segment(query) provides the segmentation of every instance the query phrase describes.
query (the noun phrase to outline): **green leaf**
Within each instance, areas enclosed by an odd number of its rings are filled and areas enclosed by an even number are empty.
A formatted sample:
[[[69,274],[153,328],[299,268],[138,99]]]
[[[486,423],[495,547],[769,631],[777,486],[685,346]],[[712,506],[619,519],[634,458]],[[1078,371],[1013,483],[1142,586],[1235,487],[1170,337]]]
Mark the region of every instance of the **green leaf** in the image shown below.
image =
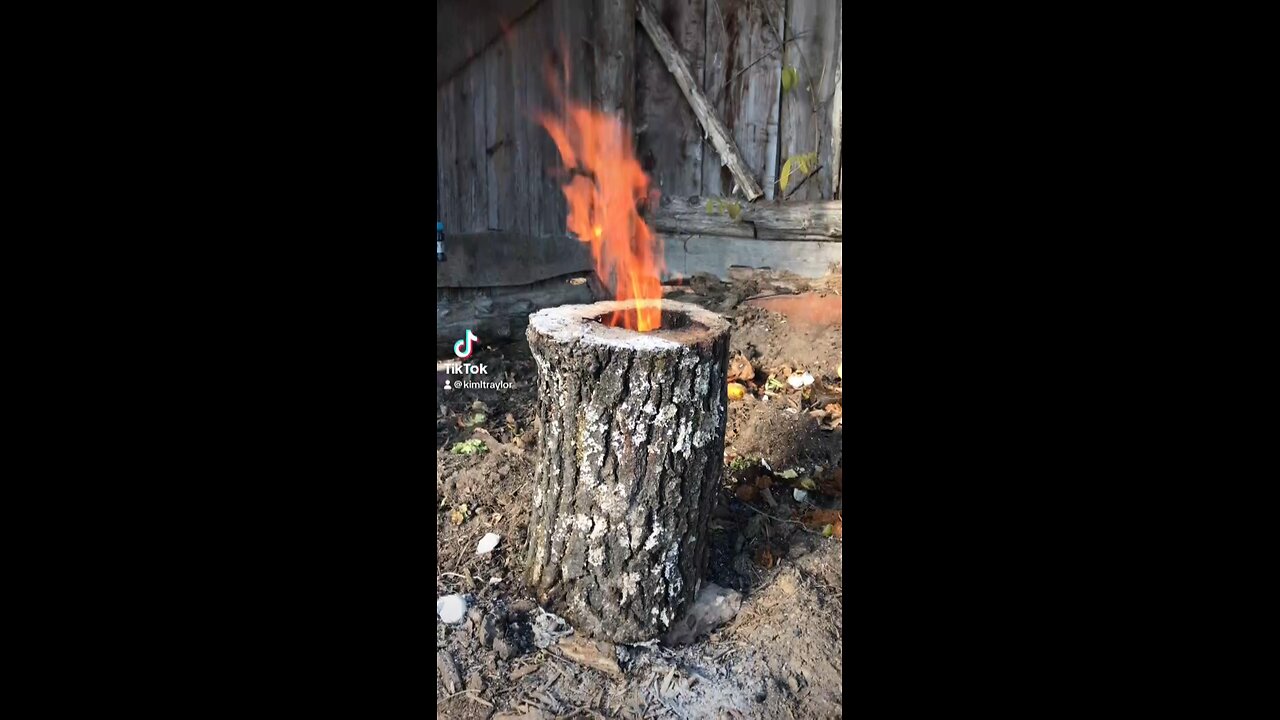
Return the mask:
[[[488,451],[488,449],[484,442],[478,439],[473,439],[458,443],[451,448],[451,452],[455,454],[473,455],[478,454],[482,454]]]
[[[834,524],[828,524],[823,527],[821,532],[823,536],[829,538],[834,535]]]
[[[727,210],[729,215],[732,220],[737,220],[740,215],[741,210],[741,206],[737,203],[729,203],[727,206]]]
[[[784,162],[779,183],[781,190],[785,193],[788,187],[792,170],[794,158],[789,158]]]
[[[713,200],[709,199],[706,204],[706,213],[709,215],[714,214],[713,205]]]
[[[816,485],[815,481],[808,477],[805,477],[800,480],[799,485],[803,488],[807,490],[816,490]]]
[[[797,471],[793,469],[788,469],[779,474],[779,477],[786,479],[795,479],[798,475]]]
[[[784,93],[789,91],[795,86],[798,81],[798,70],[794,67],[788,67],[783,70],[782,77],[782,88]]]

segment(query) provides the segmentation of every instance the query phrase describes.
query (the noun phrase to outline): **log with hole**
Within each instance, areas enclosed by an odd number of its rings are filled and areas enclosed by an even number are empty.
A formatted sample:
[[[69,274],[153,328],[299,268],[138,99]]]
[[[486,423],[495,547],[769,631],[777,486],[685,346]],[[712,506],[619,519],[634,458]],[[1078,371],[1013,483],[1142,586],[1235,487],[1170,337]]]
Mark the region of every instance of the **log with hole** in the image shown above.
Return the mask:
[[[568,619],[579,632],[621,643],[643,642],[663,634],[694,600],[707,562],[707,525],[723,470],[729,325],[722,317],[699,307],[670,301],[633,300],[562,306],[532,314],[526,333],[538,368],[539,418],[541,425],[525,575],[541,603]],[[661,327],[647,332],[625,329],[626,314],[652,310],[661,312]]]

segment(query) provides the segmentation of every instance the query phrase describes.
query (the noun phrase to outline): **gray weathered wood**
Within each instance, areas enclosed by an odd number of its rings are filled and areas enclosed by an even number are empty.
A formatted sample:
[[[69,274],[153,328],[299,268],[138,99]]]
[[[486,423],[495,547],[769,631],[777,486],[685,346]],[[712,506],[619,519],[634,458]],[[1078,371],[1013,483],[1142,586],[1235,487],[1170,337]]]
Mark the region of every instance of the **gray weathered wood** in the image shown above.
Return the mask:
[[[787,201],[782,202],[743,204],[738,219],[732,219],[722,211],[709,215],[705,199],[664,197],[658,208],[651,210],[646,219],[652,228],[663,233],[699,234],[764,239],[823,240],[839,240],[842,236],[842,203],[838,201],[804,202]]]
[[[832,199],[832,179],[840,166],[832,159],[831,132],[831,106],[842,39],[840,34],[841,4],[838,0],[788,0],[784,35],[796,39],[787,43],[784,53],[786,67],[796,67],[798,75],[797,85],[782,96],[782,159],[816,152],[822,169],[790,198],[796,200]],[[791,183],[798,183],[805,175],[794,174]],[[758,0],[768,5],[779,0]]]
[[[529,315],[537,310],[569,304],[591,303],[594,299],[586,282],[577,282],[586,279],[586,272],[573,275],[556,277],[525,285],[483,288],[438,288],[436,304],[436,352],[439,357],[450,357],[453,343],[462,338],[468,329],[475,333],[482,344],[494,344],[518,340],[527,327]]]
[[[511,103],[514,96],[510,86],[511,75],[508,66],[509,47],[504,43],[497,43],[489,48],[482,57],[485,75],[485,149],[487,194],[489,199],[487,229],[498,230],[509,227],[509,198],[512,191],[510,131],[512,114]]]
[[[666,330],[642,338],[639,333],[617,333],[625,339],[607,339],[612,330],[585,319],[631,303],[607,302],[581,308],[554,308],[531,317],[527,337],[538,368],[538,419],[541,424],[524,576],[540,602],[564,616],[579,633],[625,643],[645,642],[666,632],[693,600],[707,562],[708,523],[723,471],[729,323],[695,306],[667,301],[663,311],[686,313],[706,327],[687,331],[685,339],[662,343]],[[556,330],[551,317],[570,324]]]
[[[501,231],[470,234],[446,234],[447,261],[437,264],[437,287],[481,287],[521,285],[569,273],[591,270],[594,265],[588,247],[583,243],[566,235],[534,236]]]
[[[436,4],[436,30],[437,34],[436,57],[437,88],[444,84],[493,45],[501,41],[503,26],[513,27],[530,8],[537,4],[539,0],[438,0]]]
[[[484,66],[482,62],[470,63],[448,85],[456,89],[454,98],[455,129],[457,146],[453,151],[457,164],[458,202],[458,222],[453,232],[474,232],[486,230],[488,223],[488,201],[487,164],[485,156],[485,111]]]
[[[835,70],[835,79],[832,103],[832,114],[830,130],[831,154],[833,166],[832,196],[838,199],[840,190],[839,185],[842,174],[842,150],[841,146],[842,138],[842,40],[837,53],[837,60]]]
[[[730,171],[736,184],[749,202],[762,196],[763,192],[750,167],[743,158],[734,137],[719,118],[700,88],[700,80],[693,76],[688,63],[675,45],[670,35],[661,24],[655,12],[648,4],[648,0],[637,0],[637,17],[688,101],[721,161]]]
[[[635,31],[636,9],[632,0],[593,0],[595,13],[595,106],[602,112],[619,115],[629,123],[634,118],[635,62]]]
[[[450,82],[436,91],[436,104],[437,160],[437,177],[439,201],[438,220],[444,223],[446,233],[459,230],[461,217],[458,187],[457,167],[456,114],[456,95],[454,83]]]
[[[703,85],[709,100],[732,133],[744,159],[755,175],[759,175],[766,199],[772,199],[777,191],[775,186],[778,136],[778,99],[782,57],[779,43],[768,27],[768,22],[781,23],[783,15],[780,9],[774,11],[775,18],[770,19],[765,5],[759,0],[711,0],[707,7],[706,68]],[[734,182],[728,171],[712,161],[709,151],[704,151],[702,194],[709,196],[724,196],[729,194]]]
[[[708,273],[727,281],[731,267],[767,268],[789,272],[804,278],[819,278],[828,274],[833,266],[842,263],[842,242],[766,240],[698,235],[676,235],[663,233],[666,267],[662,277],[663,281],[691,277],[699,273]]]
[[[663,195],[701,195],[701,174],[703,155],[702,132],[698,120],[650,39],[645,35],[636,41],[636,123],[639,157],[655,188]],[[692,75],[701,82],[705,52],[705,0],[657,0],[654,6],[664,26],[669,32],[683,56],[689,59]]]

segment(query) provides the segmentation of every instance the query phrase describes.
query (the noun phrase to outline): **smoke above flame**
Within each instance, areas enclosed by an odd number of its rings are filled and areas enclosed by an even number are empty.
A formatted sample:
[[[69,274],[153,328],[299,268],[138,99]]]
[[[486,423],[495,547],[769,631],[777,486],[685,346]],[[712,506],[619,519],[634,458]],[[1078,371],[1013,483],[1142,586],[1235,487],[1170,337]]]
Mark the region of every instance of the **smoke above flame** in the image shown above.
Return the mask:
[[[646,332],[661,327],[661,280],[663,250],[661,239],[653,233],[638,212],[638,205],[649,198],[649,181],[633,151],[629,127],[618,118],[575,102],[565,93],[553,73],[549,73],[552,88],[564,103],[564,114],[540,113],[536,119],[553,139],[569,178],[562,187],[568,206],[567,230],[590,247],[597,274],[618,300],[635,300],[635,311],[613,313],[606,324]]]

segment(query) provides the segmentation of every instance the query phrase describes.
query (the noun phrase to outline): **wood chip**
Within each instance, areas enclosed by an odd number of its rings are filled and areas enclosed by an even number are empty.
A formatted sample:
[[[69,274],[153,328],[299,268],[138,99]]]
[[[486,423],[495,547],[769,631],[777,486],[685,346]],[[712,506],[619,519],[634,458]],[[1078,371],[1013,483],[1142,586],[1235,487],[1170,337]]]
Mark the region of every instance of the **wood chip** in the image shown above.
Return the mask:
[[[446,651],[441,651],[437,653],[437,667],[441,677],[442,683],[447,690],[451,693],[457,692],[462,685],[461,677],[456,664],[450,654]]]
[[[575,635],[562,638],[556,646],[563,656],[576,663],[595,670],[619,677],[623,675],[622,671],[616,659],[615,647],[610,643],[590,640]]]
[[[519,680],[526,676],[536,672],[542,665],[530,664],[521,667],[511,672],[509,677],[510,681],[514,682]]]

